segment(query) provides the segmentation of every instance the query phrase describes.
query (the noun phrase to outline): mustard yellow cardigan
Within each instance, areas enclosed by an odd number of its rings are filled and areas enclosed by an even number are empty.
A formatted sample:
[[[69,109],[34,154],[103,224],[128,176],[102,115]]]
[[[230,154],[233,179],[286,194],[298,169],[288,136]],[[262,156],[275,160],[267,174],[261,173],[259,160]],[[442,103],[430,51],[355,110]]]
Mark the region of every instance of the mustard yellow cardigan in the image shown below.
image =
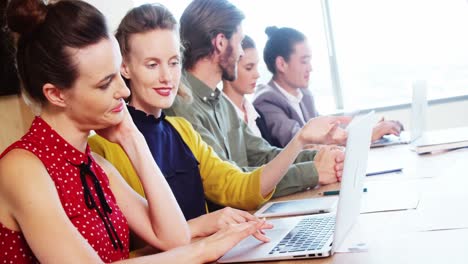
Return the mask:
[[[188,121],[180,117],[166,117],[166,120],[176,129],[199,163],[199,168],[202,179],[205,196],[208,199],[218,204],[246,210],[253,210],[270,199],[273,194],[274,190],[266,197],[261,196],[260,183],[260,176],[264,167],[261,167],[251,172],[244,172],[236,166],[220,159],[210,146],[206,144]],[[89,138],[88,142],[92,151],[104,157],[114,165],[126,181],[136,192],[145,197],[144,190],[142,184],[125,152],[118,144],[112,143],[97,135],[95,135]]]

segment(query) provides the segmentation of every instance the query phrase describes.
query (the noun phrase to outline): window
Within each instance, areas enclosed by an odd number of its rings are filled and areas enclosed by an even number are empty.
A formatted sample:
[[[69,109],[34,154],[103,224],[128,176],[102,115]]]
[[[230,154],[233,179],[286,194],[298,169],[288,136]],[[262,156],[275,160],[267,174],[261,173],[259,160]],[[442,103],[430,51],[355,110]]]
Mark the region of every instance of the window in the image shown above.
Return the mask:
[[[468,94],[468,35],[466,34],[468,26],[468,3],[464,0],[355,0],[351,1],[336,0],[331,2],[330,10],[333,26],[338,65],[345,108],[366,108],[403,103],[411,100],[411,83],[415,80],[426,80],[429,99],[448,97]]]
[[[427,80],[429,99],[466,95],[468,90],[468,37],[466,33],[468,22],[468,3],[464,0],[332,0],[312,0],[305,4],[303,0],[272,1],[230,0],[247,15],[243,25],[244,32],[255,40],[261,57],[267,37],[264,31],[267,26],[290,27],[298,29],[306,35],[312,50],[312,62],[313,70],[309,86],[315,97],[318,110],[323,114],[334,112],[337,108],[354,109],[370,108],[405,103],[411,100],[411,83],[416,80]],[[190,0],[159,0],[179,18]],[[260,69],[261,76],[259,83],[267,83],[271,77],[261,58]],[[329,60],[329,46],[334,44],[336,60]],[[329,15],[331,23],[331,32],[327,32],[326,18],[324,13]],[[144,0],[134,0],[135,4],[139,5],[150,1]],[[333,86],[332,79],[338,80],[339,85]],[[331,71],[331,65],[337,68],[337,72]],[[336,101],[344,103],[337,106]],[[332,36],[333,42],[326,36]]]

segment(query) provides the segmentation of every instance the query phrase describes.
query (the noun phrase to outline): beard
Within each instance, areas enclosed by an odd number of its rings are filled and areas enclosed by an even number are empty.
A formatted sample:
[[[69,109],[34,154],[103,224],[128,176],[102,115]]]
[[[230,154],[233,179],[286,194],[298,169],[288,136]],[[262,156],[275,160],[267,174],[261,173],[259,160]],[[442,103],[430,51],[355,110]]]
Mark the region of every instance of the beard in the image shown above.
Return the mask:
[[[233,48],[231,44],[229,44],[224,55],[220,58],[220,65],[222,72],[222,79],[228,81],[233,81],[237,79],[237,60],[233,55]]]

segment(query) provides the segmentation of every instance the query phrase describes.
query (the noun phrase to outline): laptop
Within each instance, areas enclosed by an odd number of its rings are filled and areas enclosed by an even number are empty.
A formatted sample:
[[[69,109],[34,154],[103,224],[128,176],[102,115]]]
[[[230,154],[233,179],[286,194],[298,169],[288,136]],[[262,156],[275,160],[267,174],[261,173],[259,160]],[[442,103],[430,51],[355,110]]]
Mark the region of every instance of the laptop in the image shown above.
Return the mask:
[[[386,135],[371,144],[371,147],[380,147],[392,145],[403,144],[408,144],[413,142],[422,136],[426,128],[427,110],[428,105],[427,100],[427,90],[425,81],[414,81],[413,84],[413,91],[411,113],[411,134],[406,131],[401,131],[400,136],[390,135]]]
[[[343,174],[337,209],[335,213],[328,213],[275,219],[268,221],[274,225],[273,229],[264,231],[271,241],[267,243],[263,243],[252,237],[246,238],[225,254],[218,262],[223,263],[284,260],[327,257],[331,255],[338,249],[353,226],[360,212],[361,198],[366,171],[372,128],[377,121],[373,111],[365,115],[354,118],[347,128],[348,135]]]

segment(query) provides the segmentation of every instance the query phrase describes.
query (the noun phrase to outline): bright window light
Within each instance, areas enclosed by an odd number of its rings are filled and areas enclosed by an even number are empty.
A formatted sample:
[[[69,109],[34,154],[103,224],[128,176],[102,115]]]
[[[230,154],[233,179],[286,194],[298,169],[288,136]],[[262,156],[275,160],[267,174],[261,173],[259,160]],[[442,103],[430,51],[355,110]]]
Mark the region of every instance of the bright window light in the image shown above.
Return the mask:
[[[345,109],[361,109],[407,103],[411,100],[411,83],[416,80],[425,80],[428,85],[428,99],[451,97],[468,94],[468,4],[466,0],[313,0],[306,3],[302,0],[276,1],[252,0],[230,0],[247,15],[243,25],[244,32],[255,40],[261,56],[267,37],[264,31],[267,26],[290,27],[296,28],[306,35],[312,50],[312,63],[313,69],[309,88],[314,94],[319,112],[325,114],[336,111],[335,99],[333,93],[323,12],[323,1],[329,2],[334,41],[341,92]],[[161,0],[160,3],[166,6],[179,18],[190,0]],[[272,77],[261,59],[260,71],[261,75],[259,83],[266,83]],[[134,0],[135,6],[148,2],[144,0]]]
[[[344,101],[347,108],[374,107],[409,102],[411,98],[411,83],[415,80],[427,80],[429,99],[448,97],[468,94],[468,21],[468,4],[466,0],[355,0],[351,1],[336,0],[331,2],[331,15],[334,28],[335,43]]]

